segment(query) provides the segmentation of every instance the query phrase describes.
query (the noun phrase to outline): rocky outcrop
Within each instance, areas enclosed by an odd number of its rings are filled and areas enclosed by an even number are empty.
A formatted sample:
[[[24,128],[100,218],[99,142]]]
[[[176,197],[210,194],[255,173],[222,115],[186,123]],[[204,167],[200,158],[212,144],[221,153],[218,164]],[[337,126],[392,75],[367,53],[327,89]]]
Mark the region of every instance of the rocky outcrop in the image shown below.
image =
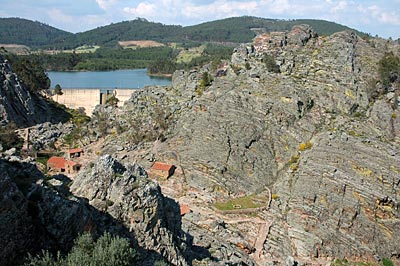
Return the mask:
[[[26,138],[26,134],[28,134],[28,140],[32,147],[37,151],[51,149],[58,140],[62,138],[71,133],[75,126],[71,123],[62,123],[54,124],[47,122],[45,123],[36,125],[30,128],[28,133],[26,132],[21,132],[21,135],[25,135],[24,137]]]
[[[159,186],[155,183],[147,179],[147,175],[143,168],[137,165],[124,166],[108,155],[102,157],[94,164],[93,168],[87,170],[79,174],[75,179],[71,187],[71,191],[76,195],[88,199],[90,204],[100,211],[104,211],[108,213],[116,220],[121,222],[134,235],[138,245],[144,249],[158,253],[173,265],[188,265],[182,255],[185,249],[184,235],[181,229],[181,225],[179,213],[179,206],[171,200],[163,197]],[[146,257],[147,263],[151,264],[151,257]]]
[[[90,232],[95,236],[100,236],[106,231],[129,239],[139,254],[138,261],[139,265],[152,265],[157,260],[166,260],[172,265],[187,265],[186,259],[182,255],[185,250],[185,236],[181,230],[179,207],[174,201],[164,198],[157,184],[148,180],[145,172],[138,165],[124,166],[108,155],[99,159],[92,168],[80,174],[72,186],[72,190],[79,196],[72,195],[68,187],[72,181],[62,175],[55,176],[51,179],[45,178],[41,172],[31,163],[15,160],[11,161],[0,159],[0,203],[1,208],[0,217],[0,261],[2,265],[14,265],[23,261],[28,252],[32,254],[38,253],[43,249],[53,251],[60,250],[65,253],[71,248],[74,239],[80,234],[86,231]]]
[[[398,43],[376,39],[365,40],[350,32],[342,32],[326,37],[319,37],[309,26],[301,25],[288,32],[262,34],[253,43],[236,48],[224,75],[218,76],[214,72],[212,84],[198,94],[198,90],[203,71],[212,72],[208,66],[198,70],[175,72],[173,87],[158,95],[150,89],[144,90],[132,98],[125,108],[131,108],[132,113],[146,112],[153,107],[143,106],[140,111],[134,107],[146,101],[137,95],[146,95],[162,101],[168,108],[175,106],[171,114],[173,121],[164,144],[157,149],[157,156],[177,163],[183,169],[185,181],[189,187],[205,190],[215,198],[257,193],[267,187],[275,194],[270,209],[259,214],[266,219],[275,218],[258,259],[306,263],[321,259],[325,261],[337,258],[376,260],[385,257],[397,258],[400,252],[396,244],[400,239],[399,222],[399,201],[400,191],[397,165],[400,160],[399,122],[400,114],[397,107],[398,83],[392,84],[387,93],[381,93],[379,98],[371,97],[371,84],[380,85],[370,81],[379,79],[377,70],[378,62],[385,52],[390,51],[399,56]],[[265,61],[266,55],[273,58],[280,69],[280,73],[269,72]]]
[[[54,122],[65,121],[69,118],[69,114],[52,105],[42,98],[42,97],[26,88],[23,83],[13,71],[11,66],[7,60],[0,56],[0,126],[13,121],[18,127],[30,126],[48,121],[49,122]]]

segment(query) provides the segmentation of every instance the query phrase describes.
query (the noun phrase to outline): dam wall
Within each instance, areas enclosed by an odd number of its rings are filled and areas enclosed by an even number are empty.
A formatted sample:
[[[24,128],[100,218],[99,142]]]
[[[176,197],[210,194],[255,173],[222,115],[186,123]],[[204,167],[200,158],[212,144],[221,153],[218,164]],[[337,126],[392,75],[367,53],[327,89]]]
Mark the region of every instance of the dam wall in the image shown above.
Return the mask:
[[[114,95],[119,101],[117,106],[122,106],[126,100],[128,100],[136,89],[112,89],[108,90],[98,89],[71,88],[66,89],[62,88],[62,95],[53,95],[52,98],[53,100],[70,108],[76,109],[83,108],[87,116],[91,116],[93,111],[97,105],[106,103],[107,99]]]
[[[116,98],[119,100],[118,105],[119,107],[123,106],[124,102],[130,99],[130,98],[132,94],[136,89],[114,89],[113,92]]]

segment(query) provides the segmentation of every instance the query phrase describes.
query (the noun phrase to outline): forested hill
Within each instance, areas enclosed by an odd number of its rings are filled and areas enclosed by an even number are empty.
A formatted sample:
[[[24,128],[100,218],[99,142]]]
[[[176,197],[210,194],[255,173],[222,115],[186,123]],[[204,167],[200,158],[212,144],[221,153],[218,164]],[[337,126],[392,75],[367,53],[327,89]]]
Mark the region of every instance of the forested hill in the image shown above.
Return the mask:
[[[110,24],[110,25],[100,27],[82,33],[78,33],[66,40],[64,44],[68,49],[87,44],[94,44],[102,46],[115,46],[119,41],[130,40],[151,40],[161,42],[181,41],[180,34],[183,26],[165,25],[160,23],[150,22],[144,19],[139,18],[139,19]]]
[[[164,43],[169,42],[178,42],[182,43],[193,42],[231,42],[236,43],[251,42],[252,38],[256,35],[255,31],[281,31],[290,30],[294,25],[301,24],[308,24],[313,27],[316,32],[321,35],[329,35],[335,32],[351,29],[350,28],[339,24],[322,20],[300,19],[302,20],[285,20],[269,19],[247,16],[230,18],[208,22],[197,25],[184,27],[177,25],[165,25],[160,23],[150,22],[141,18],[134,20],[115,23],[84,32],[75,34],[68,33],[43,24],[22,19],[11,18],[9,19],[0,19],[0,43],[14,43],[37,47],[38,46],[62,49],[71,49],[85,44],[115,47],[119,41],[136,40],[152,40]],[[357,32],[359,35],[366,35],[360,32]]]
[[[354,30],[348,27],[336,23],[323,20],[304,19],[288,20],[269,19],[246,16],[241,17],[234,17],[200,24],[183,28],[184,36],[189,39],[199,41],[237,42],[236,43],[250,42],[254,38],[257,31],[265,31],[269,32],[278,31],[289,31],[294,25],[305,24],[309,25],[320,35],[330,35],[333,33],[348,30]],[[359,35],[364,35],[366,34],[355,30]]]
[[[17,44],[26,45],[32,47],[40,47],[54,42],[61,41],[66,38],[73,35],[73,34],[50,26],[39,22],[18,18],[0,18],[0,44]]]
[[[313,27],[315,31],[322,35],[329,35],[336,32],[347,30],[351,30],[350,28],[336,23],[322,20],[313,20],[309,19],[295,20],[285,20],[269,19],[246,16],[241,16],[208,22],[193,26],[189,26],[185,27],[173,25],[166,25],[159,23],[150,22],[144,19],[139,19],[112,24],[74,35],[63,44],[68,48],[72,48],[86,44],[94,44],[102,46],[112,46],[116,45],[118,41],[135,40],[152,40],[165,43],[168,42],[217,42],[227,42],[238,43],[251,42],[257,33],[253,29],[258,29],[262,31],[281,31],[290,30],[294,25],[303,24],[308,24]],[[357,32],[362,35],[363,33]]]

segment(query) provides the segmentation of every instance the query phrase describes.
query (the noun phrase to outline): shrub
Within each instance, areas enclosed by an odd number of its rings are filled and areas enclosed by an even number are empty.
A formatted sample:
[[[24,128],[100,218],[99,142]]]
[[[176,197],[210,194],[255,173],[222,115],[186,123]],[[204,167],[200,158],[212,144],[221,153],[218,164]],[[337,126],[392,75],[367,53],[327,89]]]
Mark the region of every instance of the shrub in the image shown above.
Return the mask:
[[[391,83],[395,82],[399,82],[400,76],[400,58],[394,55],[393,52],[389,52],[391,53],[385,53],[385,54],[378,64],[378,70],[381,82],[385,88],[389,87]]]
[[[278,65],[277,65],[275,60],[271,55],[265,54],[264,53],[263,61],[266,66],[268,71],[271,72],[276,73],[280,73],[280,69]]]
[[[208,72],[204,72],[202,75],[202,79],[199,82],[199,84],[196,89],[196,92],[198,96],[201,96],[203,92],[207,87],[211,85],[211,81],[212,81],[210,76]]]
[[[307,143],[301,143],[299,146],[299,151],[304,151],[304,150],[312,148],[312,143],[309,141],[305,142]]]
[[[119,266],[124,266],[133,265],[136,255],[135,250],[131,248],[128,240],[117,236],[113,236],[109,233],[106,233],[95,242],[89,233],[85,233],[76,239],[73,247],[68,255],[64,258],[62,258],[59,252],[55,259],[48,251],[44,251],[41,256],[34,257],[30,256],[28,258],[28,262],[23,265],[28,266],[78,266],[76,265],[85,266],[104,266],[108,265]]]
[[[394,265],[392,261],[393,260],[391,260],[387,258],[383,258],[382,262],[383,266],[393,266]]]
[[[296,162],[295,164],[290,165],[290,169],[295,172],[296,171],[298,170],[299,166]]]
[[[6,150],[15,147],[20,150],[23,144],[23,140],[14,132],[17,128],[16,124],[14,122],[10,122],[4,126],[0,126],[0,144],[4,147],[2,148]]]
[[[58,84],[57,83],[54,89],[54,94],[57,95],[63,95],[62,89],[60,85]]]

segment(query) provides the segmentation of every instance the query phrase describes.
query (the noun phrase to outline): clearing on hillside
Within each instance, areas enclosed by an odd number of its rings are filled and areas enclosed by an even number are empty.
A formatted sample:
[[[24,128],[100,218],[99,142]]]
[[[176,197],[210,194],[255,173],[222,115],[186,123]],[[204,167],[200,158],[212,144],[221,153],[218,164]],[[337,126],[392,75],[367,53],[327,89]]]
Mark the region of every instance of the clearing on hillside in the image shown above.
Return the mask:
[[[153,47],[160,47],[165,45],[163,44],[155,41],[147,40],[135,40],[137,41],[132,40],[130,41],[120,41],[118,42],[120,46],[121,46],[124,48],[134,48],[138,47],[142,48]]]

